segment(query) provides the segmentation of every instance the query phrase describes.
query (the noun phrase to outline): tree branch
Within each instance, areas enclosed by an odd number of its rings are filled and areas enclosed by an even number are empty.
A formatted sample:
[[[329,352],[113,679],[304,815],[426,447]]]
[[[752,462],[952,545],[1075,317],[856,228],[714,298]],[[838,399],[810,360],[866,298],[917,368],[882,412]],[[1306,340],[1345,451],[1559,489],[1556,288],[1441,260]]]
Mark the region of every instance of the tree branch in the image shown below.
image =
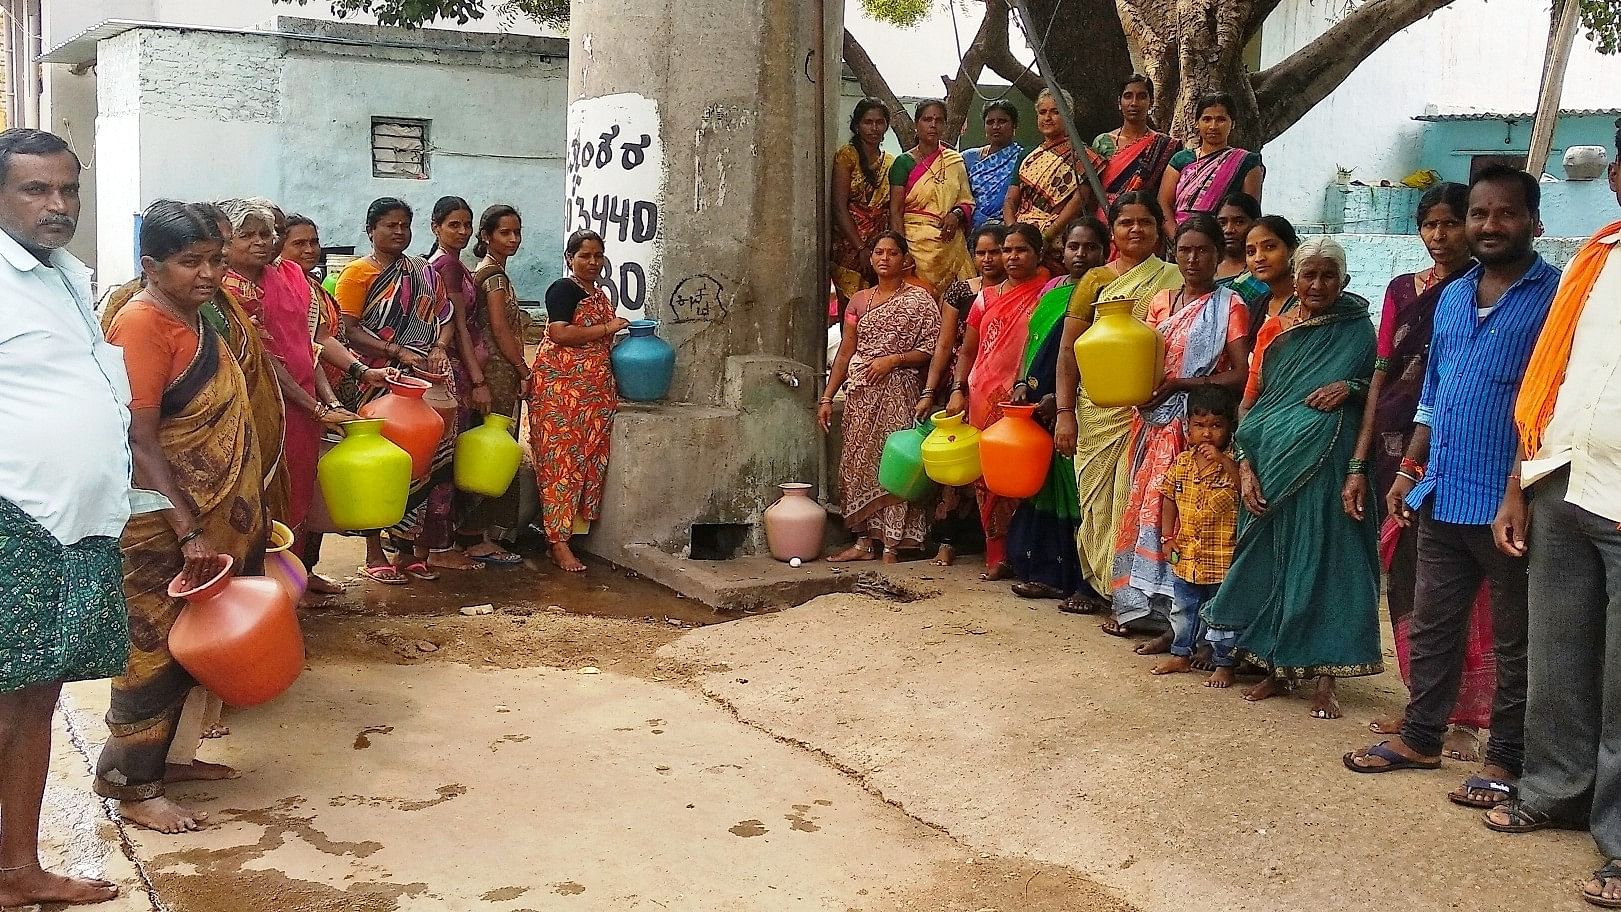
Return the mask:
[[[964,51],[957,75],[953,77],[942,77],[946,88],[947,120],[945,136],[952,141],[961,136],[971,110],[979,78],[983,70],[990,27],[991,11],[987,9],[986,15],[971,43]]]
[[[1047,86],[1042,77],[1016,58],[1011,51],[1009,40],[1009,6],[1006,0],[986,0],[985,24],[987,28],[986,39],[986,64],[995,73],[1008,81],[1025,96],[1034,101]],[[1031,34],[1029,38],[1032,42],[1041,40],[1041,34]],[[1025,23],[1028,28],[1040,32],[1035,23]]]
[[[857,38],[847,28],[844,33],[843,48],[844,61],[857,78],[864,94],[882,100],[890,107],[892,128],[903,148],[911,148],[916,142],[915,126],[912,118]]]
[[[1252,76],[1252,83],[1263,120],[1258,138],[1262,144],[1280,135],[1343,83],[1358,66],[1400,31],[1450,4],[1453,0],[1368,0],[1317,38],[1275,65]]]
[[[1282,0],[1255,0],[1244,28],[1245,44],[1259,33],[1267,17],[1281,4]]]

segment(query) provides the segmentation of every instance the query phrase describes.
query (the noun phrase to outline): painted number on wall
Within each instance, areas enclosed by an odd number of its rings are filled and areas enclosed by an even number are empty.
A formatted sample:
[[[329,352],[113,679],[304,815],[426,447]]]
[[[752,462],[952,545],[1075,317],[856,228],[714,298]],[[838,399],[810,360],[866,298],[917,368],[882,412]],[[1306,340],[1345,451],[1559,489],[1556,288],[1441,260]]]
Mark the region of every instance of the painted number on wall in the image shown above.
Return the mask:
[[[631,93],[579,100],[569,107],[566,170],[565,231],[594,230],[604,238],[609,262],[605,265],[602,282],[621,314],[639,316],[646,306],[651,286],[657,279],[662,253],[661,216],[664,167],[656,101]]]

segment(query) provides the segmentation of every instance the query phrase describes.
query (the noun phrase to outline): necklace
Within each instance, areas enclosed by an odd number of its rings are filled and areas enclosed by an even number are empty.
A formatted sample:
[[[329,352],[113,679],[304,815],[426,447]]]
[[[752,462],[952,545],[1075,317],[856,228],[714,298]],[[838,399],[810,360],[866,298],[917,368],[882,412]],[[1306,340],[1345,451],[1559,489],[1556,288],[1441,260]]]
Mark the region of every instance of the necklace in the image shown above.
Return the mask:
[[[202,331],[202,321],[200,309],[194,316],[189,317],[184,311],[174,304],[159,290],[149,285],[143,290],[142,295],[148,301],[192,330],[200,336]]]

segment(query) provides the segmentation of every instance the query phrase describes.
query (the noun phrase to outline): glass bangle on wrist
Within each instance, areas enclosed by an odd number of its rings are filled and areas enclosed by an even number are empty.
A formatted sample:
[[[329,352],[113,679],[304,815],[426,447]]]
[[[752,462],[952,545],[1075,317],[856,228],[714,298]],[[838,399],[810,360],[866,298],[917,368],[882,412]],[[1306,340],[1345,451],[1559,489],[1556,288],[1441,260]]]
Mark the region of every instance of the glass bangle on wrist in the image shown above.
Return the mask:
[[[1361,475],[1365,476],[1368,472],[1368,467],[1365,459],[1354,458],[1349,460],[1348,469],[1348,474],[1353,475]]]

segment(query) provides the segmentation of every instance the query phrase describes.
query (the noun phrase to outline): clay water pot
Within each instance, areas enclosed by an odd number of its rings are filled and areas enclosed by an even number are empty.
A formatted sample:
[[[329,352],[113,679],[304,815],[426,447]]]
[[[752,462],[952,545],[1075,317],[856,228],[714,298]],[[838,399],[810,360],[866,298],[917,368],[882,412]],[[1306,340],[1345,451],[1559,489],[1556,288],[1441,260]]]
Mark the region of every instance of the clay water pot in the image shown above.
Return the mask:
[[[632,320],[629,326],[629,337],[615,346],[610,355],[611,367],[616,379],[619,394],[622,398],[633,401],[654,401],[664,398],[668,393],[672,382],[676,356],[674,348],[656,335],[657,321],[648,319]]]
[[[459,404],[450,386],[450,378],[448,374],[434,374],[424,370],[415,370],[414,376],[429,383],[429,387],[422,395],[423,402],[435,410],[447,425],[453,425],[459,418]]]
[[[292,601],[279,583],[266,577],[231,577],[234,561],[227,555],[222,557],[223,568],[212,580],[192,590],[183,590],[178,576],[169,586],[168,595],[188,601],[169,632],[168,643],[172,655],[198,682],[232,706],[245,707],[263,703],[283,693],[301,673],[305,657],[303,641]]]
[[[930,419],[934,429],[922,444],[921,455],[928,477],[942,485],[961,486],[971,484],[981,477],[981,462],[979,450],[980,431],[965,422],[965,415],[961,413],[949,414],[940,410]]]
[[[769,551],[774,558],[785,562],[797,557],[804,563],[814,560],[820,555],[824,540],[827,512],[811,495],[812,485],[803,483],[786,483],[778,486],[782,493],[779,499],[764,511],[763,518]]]
[[[506,415],[490,414],[483,417],[483,425],[459,434],[455,447],[453,467],[455,484],[461,490],[489,497],[499,497],[506,494],[522,462],[523,450],[510,431],[512,419]]]
[[[269,534],[269,545],[264,558],[265,575],[280,584],[292,602],[295,606],[305,593],[308,583],[308,573],[300,558],[291,551],[296,539],[291,530],[280,521],[272,521]]]
[[[1095,404],[1104,407],[1136,407],[1150,400],[1164,373],[1164,346],[1162,337],[1156,330],[1131,315],[1132,301],[1124,300],[1101,303],[1097,306],[1097,319],[1075,343],[1074,351],[1085,395]]]
[[[432,384],[427,381],[409,377],[400,377],[388,382],[390,392],[362,406],[358,413],[363,418],[383,420],[382,435],[408,453],[411,459],[411,479],[424,478],[430,470],[433,456],[444,433],[445,420],[422,398]]]
[[[411,479],[412,458],[402,449],[382,436],[384,419],[346,421],[342,426],[345,438],[319,459],[317,470],[318,484],[329,519],[336,531],[357,531],[389,528],[404,518]]]
[[[909,502],[917,502],[929,496],[937,486],[928,476],[923,463],[922,448],[925,440],[933,429],[931,425],[924,423],[913,427],[897,430],[886,438],[880,461],[878,475],[879,485],[887,492]]]
[[[1054,445],[1052,437],[1033,420],[1036,406],[1005,403],[1000,406],[1004,416],[986,428],[980,435],[980,457],[985,485],[992,493],[1005,497],[1022,499],[1034,496],[1043,486],[1053,457]]]

